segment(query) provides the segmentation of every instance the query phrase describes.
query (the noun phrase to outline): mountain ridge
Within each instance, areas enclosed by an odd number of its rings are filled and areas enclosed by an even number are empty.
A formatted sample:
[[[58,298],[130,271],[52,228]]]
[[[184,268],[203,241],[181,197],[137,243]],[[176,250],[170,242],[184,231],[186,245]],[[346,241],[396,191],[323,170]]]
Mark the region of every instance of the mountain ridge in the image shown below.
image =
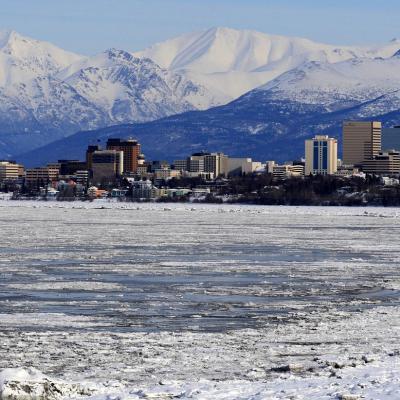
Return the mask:
[[[124,50],[110,49],[93,56],[84,56],[64,51],[49,43],[27,38],[15,32],[0,33],[0,158],[21,154],[77,132],[121,124],[152,121],[194,110],[210,110],[209,115],[215,115],[212,107],[227,105],[226,121],[218,121],[220,125],[231,126],[232,138],[226,138],[234,150],[236,126],[232,126],[229,119],[237,120],[235,114],[244,97],[248,103],[248,122],[241,113],[240,135],[261,136],[267,126],[274,136],[290,129],[283,126],[291,121],[282,121],[274,112],[290,117],[290,109],[298,116],[307,111],[313,114],[315,107],[307,103],[324,104],[323,112],[331,112],[359,105],[368,98],[381,98],[363,107],[362,117],[396,109],[398,101],[397,69],[399,57],[400,41],[396,40],[380,46],[339,46],[327,45],[300,38],[293,38],[247,30],[242,31],[226,28],[215,28],[181,36],[136,53]],[[254,119],[253,109],[259,109],[257,101],[262,101],[263,114]],[[194,146],[198,141],[194,134],[190,134]],[[208,126],[202,126],[199,135],[207,131]],[[190,124],[195,130],[201,125],[194,122]],[[269,95],[258,94],[266,90]],[[184,137],[183,144],[190,147]],[[183,132],[185,127],[176,127]]]

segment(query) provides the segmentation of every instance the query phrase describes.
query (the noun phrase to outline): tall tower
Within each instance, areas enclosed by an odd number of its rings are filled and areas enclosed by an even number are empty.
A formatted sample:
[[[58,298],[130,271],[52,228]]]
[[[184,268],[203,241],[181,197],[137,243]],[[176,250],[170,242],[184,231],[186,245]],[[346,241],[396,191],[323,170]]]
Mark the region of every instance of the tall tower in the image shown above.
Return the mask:
[[[364,160],[370,160],[381,151],[381,135],[382,127],[381,122],[374,121],[370,122],[363,122],[349,121],[344,123],[343,128],[343,163],[347,165],[361,165]]]
[[[123,140],[110,138],[107,142],[107,149],[110,150],[122,151],[124,153],[123,160],[123,173],[137,173],[138,161],[139,156],[141,153],[141,147],[137,140],[131,139]]]
[[[317,135],[313,139],[305,140],[305,152],[306,158],[305,171],[305,175],[313,174],[314,175],[327,175],[334,174],[337,170],[337,140],[324,135]]]
[[[100,150],[100,146],[98,145],[89,145],[86,152],[86,164],[87,164],[86,168],[90,170],[92,169],[93,161],[93,155],[95,151],[99,151]]]

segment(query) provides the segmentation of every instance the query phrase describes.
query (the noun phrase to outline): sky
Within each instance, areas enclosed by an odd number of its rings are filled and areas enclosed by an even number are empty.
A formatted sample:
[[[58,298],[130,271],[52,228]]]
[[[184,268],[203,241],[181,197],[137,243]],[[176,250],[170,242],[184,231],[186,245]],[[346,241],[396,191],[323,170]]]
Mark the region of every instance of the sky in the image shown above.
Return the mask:
[[[142,50],[152,44],[189,32],[220,26],[242,29],[252,29],[267,33],[303,37],[320,42],[345,45],[356,44],[373,44],[384,43],[396,37],[400,37],[400,26],[397,19],[400,14],[400,0],[233,0],[0,0],[0,29],[13,29],[25,35],[41,40],[49,41],[67,50],[89,55],[114,47],[130,51]]]

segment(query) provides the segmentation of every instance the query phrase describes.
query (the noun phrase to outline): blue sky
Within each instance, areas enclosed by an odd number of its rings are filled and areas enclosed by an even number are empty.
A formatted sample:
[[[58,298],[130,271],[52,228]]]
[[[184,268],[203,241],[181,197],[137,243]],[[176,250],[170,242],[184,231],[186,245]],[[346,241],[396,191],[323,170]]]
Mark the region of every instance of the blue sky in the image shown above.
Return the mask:
[[[59,46],[69,50],[85,54],[93,54],[107,48],[114,47],[130,50],[139,50],[149,45],[183,33],[218,26],[224,26],[242,29],[254,29],[268,33],[306,37],[316,41],[337,44],[365,44],[386,42],[395,37],[400,37],[400,26],[398,20],[400,13],[400,2],[396,0],[221,0],[0,0],[0,29],[14,29],[24,34],[38,39],[50,41]]]

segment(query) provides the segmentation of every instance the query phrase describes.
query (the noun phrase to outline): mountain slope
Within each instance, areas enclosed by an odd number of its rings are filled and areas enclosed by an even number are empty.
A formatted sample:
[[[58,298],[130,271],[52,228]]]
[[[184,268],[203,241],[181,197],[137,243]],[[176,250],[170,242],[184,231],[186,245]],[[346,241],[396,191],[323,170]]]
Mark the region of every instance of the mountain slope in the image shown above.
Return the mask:
[[[340,46],[327,45],[301,38],[270,35],[255,31],[224,28],[213,28],[208,30],[187,34],[165,42],[156,44],[149,48],[134,54],[140,57],[149,57],[162,67],[185,73],[191,79],[224,97],[227,101],[232,100],[249,91],[272,80],[278,76],[309,61],[317,61],[325,63],[334,63],[355,58],[372,58],[379,57],[386,58],[392,56],[400,47],[400,41],[395,40],[383,46],[362,47]]]
[[[304,155],[304,139],[316,134],[328,134],[340,139],[343,120],[365,119],[378,119],[389,125],[400,124],[400,77],[397,72],[400,67],[400,58],[393,57],[389,59],[361,59],[356,62],[351,60],[333,65],[325,63],[307,63],[279,77],[265,86],[254,90],[227,105],[204,111],[190,112],[143,124],[117,126],[102,130],[80,133],[37,152],[21,156],[21,160],[36,164],[51,150],[55,156],[82,156],[88,143],[106,139],[112,136],[133,136],[141,141],[145,154],[152,158],[166,158],[170,160],[183,157],[200,150],[221,151],[232,156],[251,156],[262,161],[273,159],[280,161],[299,158]]]
[[[214,97],[205,89],[195,84],[182,75],[162,69],[149,59],[139,59],[126,52],[119,50],[110,50],[93,57],[85,57],[66,52],[50,44],[21,36],[14,32],[2,32],[0,39],[0,158],[4,158],[45,144],[83,129],[93,129],[124,122],[146,121],[194,109],[203,109],[214,105]]]
[[[103,53],[72,65],[57,75],[57,78],[70,85],[81,95],[103,109],[113,123],[120,122],[143,121],[155,119],[189,110],[201,108],[208,108],[214,104],[212,95],[203,88],[175,73],[162,69],[152,61],[146,58],[140,59],[122,50],[111,49]]]
[[[50,44],[23,37],[14,32],[0,33],[0,159],[23,153],[81,130],[95,129],[116,124],[149,121],[192,110],[203,110],[215,105],[225,104],[238,96],[242,97],[222,108],[205,113],[190,114],[189,120],[182,116],[152,125],[140,125],[141,132],[145,132],[148,126],[161,129],[161,134],[149,133],[157,142],[159,136],[165,134],[166,143],[173,143],[176,154],[198,146],[221,146],[229,152],[248,140],[255,143],[255,152],[262,151],[262,143],[270,143],[268,137],[300,134],[295,130],[291,131],[291,124],[304,123],[305,113],[333,113],[359,107],[359,118],[396,111],[398,103],[398,55],[400,42],[395,40],[383,46],[369,47],[341,47],[316,43],[305,39],[268,35],[257,32],[218,28],[182,36],[133,55],[125,51],[112,49],[89,58],[63,51]],[[182,137],[176,143],[168,137]]]

